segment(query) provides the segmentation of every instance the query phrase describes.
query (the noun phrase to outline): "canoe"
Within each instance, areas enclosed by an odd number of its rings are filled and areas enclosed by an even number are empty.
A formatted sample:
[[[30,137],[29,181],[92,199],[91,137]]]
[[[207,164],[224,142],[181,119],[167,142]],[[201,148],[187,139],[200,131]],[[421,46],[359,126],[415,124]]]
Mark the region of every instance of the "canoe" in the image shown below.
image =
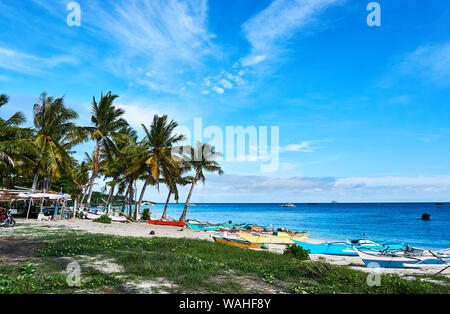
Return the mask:
[[[420,250],[420,253],[414,253],[414,251],[402,250],[394,252],[379,251],[353,247],[367,267],[376,268],[444,268],[450,266],[450,255],[439,255],[430,251]]]
[[[352,245],[357,246],[355,247],[376,248],[381,250],[386,249],[399,249],[404,248],[404,244],[379,244],[372,241],[366,240],[354,240],[350,242],[330,242],[318,243],[318,244],[302,242],[294,239],[292,239],[294,243],[306,250],[310,250],[310,254],[340,255],[349,256],[358,256],[358,253],[353,249]]]
[[[186,225],[186,223],[178,221],[174,221],[160,220],[148,220],[148,223],[151,224],[158,225],[175,226],[179,226],[181,227]]]
[[[294,243],[293,240],[302,241],[308,237],[309,232],[299,233],[295,235],[291,235],[286,232],[278,232],[277,235],[272,235],[256,234],[241,232],[238,235],[242,238],[248,241],[253,243],[264,244],[290,244]]]
[[[223,243],[228,245],[233,246],[248,248],[265,248],[265,244],[260,244],[252,243],[248,241],[241,239],[227,237],[213,236],[214,241],[218,243]]]

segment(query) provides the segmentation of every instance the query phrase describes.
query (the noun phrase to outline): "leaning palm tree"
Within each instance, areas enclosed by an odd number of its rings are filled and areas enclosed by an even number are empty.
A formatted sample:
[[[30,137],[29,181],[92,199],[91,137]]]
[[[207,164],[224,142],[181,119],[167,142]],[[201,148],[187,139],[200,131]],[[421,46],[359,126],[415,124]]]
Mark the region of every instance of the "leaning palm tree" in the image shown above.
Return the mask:
[[[100,100],[98,104],[94,96],[91,110],[92,114],[91,121],[93,125],[92,127],[86,127],[85,129],[89,134],[92,140],[96,141],[96,146],[93,155],[93,168],[89,186],[89,190],[86,203],[86,208],[89,208],[91,200],[95,180],[99,174],[100,155],[102,151],[107,158],[112,158],[112,154],[118,151],[113,139],[116,137],[120,137],[120,131],[123,127],[127,127],[128,124],[122,117],[125,112],[122,109],[114,107],[113,102],[118,96],[109,92],[105,95],[101,94]]]
[[[189,151],[187,156],[185,155],[181,157],[185,160],[190,167],[195,173],[187,199],[184,208],[183,212],[179,220],[181,221],[185,221],[190,200],[194,187],[200,179],[204,184],[205,180],[204,172],[214,173],[218,173],[219,175],[223,175],[223,171],[220,166],[218,162],[213,159],[221,156],[221,153],[215,152],[215,148],[209,144],[203,144],[197,141],[196,148],[189,147]]]
[[[76,199],[77,203],[77,208],[74,209],[77,210],[80,203],[80,199],[89,182],[89,168],[88,164],[84,161],[80,164],[75,164],[75,165],[72,169],[72,173],[71,178],[75,188],[72,194],[72,196]]]
[[[168,174],[164,175],[164,181],[168,189],[169,190],[164,209],[161,219],[167,219],[167,213],[168,205],[172,195],[174,195],[174,200],[178,203],[179,199],[179,195],[178,186],[185,186],[192,183],[194,177],[190,176],[183,176],[183,173],[189,171],[189,165],[182,161],[177,163],[177,171],[172,171]]]
[[[159,187],[160,175],[166,175],[177,170],[176,163],[171,154],[174,145],[184,138],[182,135],[174,134],[176,128],[179,124],[172,120],[169,123],[167,115],[160,116],[155,115],[149,130],[143,123],[142,126],[145,133],[145,137],[139,144],[134,147],[129,147],[128,150],[130,153],[134,154],[135,158],[133,165],[128,171],[129,173],[147,171],[148,175],[144,182],[136,208],[136,212],[139,212],[145,191],[148,185],[154,183]]]

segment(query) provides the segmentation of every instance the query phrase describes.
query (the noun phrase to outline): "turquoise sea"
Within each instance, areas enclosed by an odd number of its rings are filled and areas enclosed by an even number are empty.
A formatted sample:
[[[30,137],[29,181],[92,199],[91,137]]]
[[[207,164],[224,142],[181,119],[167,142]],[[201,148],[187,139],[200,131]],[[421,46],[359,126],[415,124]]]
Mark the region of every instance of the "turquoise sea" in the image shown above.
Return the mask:
[[[365,233],[368,239],[375,241],[401,241],[415,246],[424,248],[441,249],[450,247],[450,202],[439,205],[435,203],[377,203],[363,204],[359,203],[297,204],[295,208],[284,208],[279,206],[282,204],[214,203],[202,203],[189,207],[188,218],[215,223],[230,221],[234,223],[248,223],[262,225],[273,225],[277,228],[288,228],[296,230],[310,230],[310,238],[328,240],[341,240],[362,238]],[[168,215],[172,218],[178,219],[185,204],[169,204]],[[164,203],[151,206],[152,218],[159,218],[164,208]],[[428,213],[432,216],[430,221],[422,221],[421,217],[423,213]]]

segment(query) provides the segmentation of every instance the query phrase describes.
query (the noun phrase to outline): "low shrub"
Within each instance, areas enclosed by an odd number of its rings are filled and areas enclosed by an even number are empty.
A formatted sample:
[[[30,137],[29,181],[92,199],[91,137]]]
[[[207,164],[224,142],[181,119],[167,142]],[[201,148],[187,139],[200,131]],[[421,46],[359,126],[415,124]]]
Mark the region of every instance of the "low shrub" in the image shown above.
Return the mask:
[[[150,212],[148,208],[145,208],[143,211],[141,218],[143,220],[149,220],[150,218]]]
[[[291,245],[287,245],[285,249],[283,254],[301,260],[308,260],[309,258],[309,250],[305,250],[301,247],[295,244],[289,244]]]
[[[105,215],[100,216],[100,217],[93,220],[95,222],[107,224],[111,224],[112,220],[109,216],[105,214]]]

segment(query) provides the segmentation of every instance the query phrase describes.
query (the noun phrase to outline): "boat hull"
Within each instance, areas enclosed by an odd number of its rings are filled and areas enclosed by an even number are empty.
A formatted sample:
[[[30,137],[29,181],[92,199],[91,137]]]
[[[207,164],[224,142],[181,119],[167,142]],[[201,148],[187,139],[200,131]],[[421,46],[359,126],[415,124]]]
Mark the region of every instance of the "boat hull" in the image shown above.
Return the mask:
[[[277,235],[258,235],[247,233],[239,233],[239,236],[244,239],[248,241],[253,243],[268,244],[290,244],[294,243],[293,240],[302,241],[308,237],[308,233],[305,233],[300,235],[292,236],[287,233],[281,233],[281,232]]]
[[[358,254],[353,248],[352,244],[345,242],[330,242],[317,244],[302,242],[295,240],[292,241],[304,249],[310,251],[310,254],[338,255],[349,256],[358,256]],[[354,240],[361,244],[355,246],[359,248],[371,248],[385,250],[396,250],[404,248],[404,244],[391,244],[387,243],[385,244],[378,244],[374,242],[370,241],[362,240]],[[359,242],[364,241],[366,242]]]
[[[226,229],[239,228],[240,228],[246,225],[232,225],[227,223],[218,225],[208,225],[196,224],[186,223],[186,225],[190,228],[194,230],[205,231],[221,231]]]
[[[435,268],[446,267],[450,266],[448,258],[443,259],[439,259],[429,255],[417,256],[410,256],[398,254],[381,254],[376,252],[368,251],[361,250],[354,247],[354,249],[358,254],[366,266],[372,268],[423,268],[430,267]]]
[[[178,221],[173,221],[155,220],[148,220],[149,225],[150,224],[157,225],[174,226],[178,226],[181,227],[186,226],[186,223]]]
[[[318,254],[335,255],[354,256],[358,256],[357,252],[352,248],[352,246],[346,243],[342,242],[314,244],[312,243],[301,242],[297,240],[293,240],[294,243],[306,250],[310,250],[310,254]]]
[[[213,236],[214,241],[218,243],[228,244],[227,245],[240,247],[247,248],[254,248],[256,249],[263,248],[264,244],[251,243],[251,242],[244,240],[215,236]]]

